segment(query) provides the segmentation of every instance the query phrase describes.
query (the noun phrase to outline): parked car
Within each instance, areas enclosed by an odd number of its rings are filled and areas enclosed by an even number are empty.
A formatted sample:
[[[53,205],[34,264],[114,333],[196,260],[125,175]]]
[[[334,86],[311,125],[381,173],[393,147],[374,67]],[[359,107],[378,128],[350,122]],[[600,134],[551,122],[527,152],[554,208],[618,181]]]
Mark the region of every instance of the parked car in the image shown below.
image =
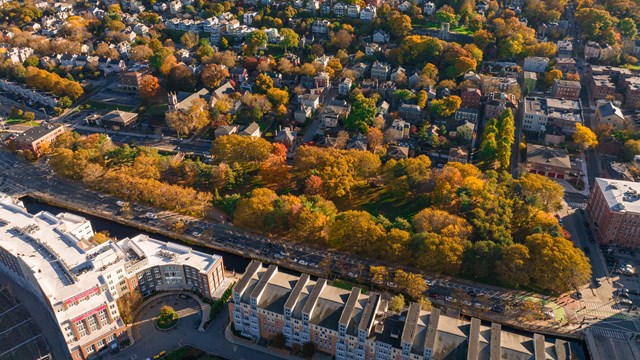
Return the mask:
[[[573,293],[572,292],[571,297],[577,300],[582,300],[583,296],[581,292],[577,291]]]
[[[396,288],[398,286],[393,282],[387,282],[387,286],[392,288]]]
[[[498,305],[494,305],[493,307],[492,305],[491,311],[498,313],[503,313],[504,311],[504,307]]]
[[[307,266],[308,264],[308,262],[304,260],[300,260],[299,263],[300,265]]]
[[[478,295],[478,293],[474,290],[472,289],[467,292],[468,294],[469,295],[473,297],[479,296]]]

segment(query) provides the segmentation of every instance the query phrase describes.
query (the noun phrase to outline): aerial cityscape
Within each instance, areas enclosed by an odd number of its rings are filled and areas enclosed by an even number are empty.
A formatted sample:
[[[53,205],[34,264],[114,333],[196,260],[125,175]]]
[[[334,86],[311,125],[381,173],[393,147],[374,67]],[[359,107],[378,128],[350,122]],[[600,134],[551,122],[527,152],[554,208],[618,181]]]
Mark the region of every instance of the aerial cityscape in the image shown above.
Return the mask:
[[[636,1],[572,0],[393,0],[185,0],[0,1],[0,360],[117,359],[219,360],[252,359],[422,360],[469,359],[640,360],[640,3]]]

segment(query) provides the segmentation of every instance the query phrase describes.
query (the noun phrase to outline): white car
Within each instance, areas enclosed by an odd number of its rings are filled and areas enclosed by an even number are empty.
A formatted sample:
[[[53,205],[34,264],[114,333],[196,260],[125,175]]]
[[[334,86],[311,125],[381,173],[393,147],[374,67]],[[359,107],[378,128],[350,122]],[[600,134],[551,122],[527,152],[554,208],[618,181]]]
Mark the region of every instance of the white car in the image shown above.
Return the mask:
[[[393,282],[387,282],[387,286],[392,287],[390,288],[395,288],[398,286]]]
[[[351,272],[350,272],[349,271],[348,276],[352,278],[356,278],[357,276],[355,273]]]
[[[463,305],[468,306],[472,306],[472,303],[468,300],[464,300],[463,303]]]
[[[196,231],[195,230],[192,234],[193,236],[197,238],[201,236],[201,233]]]
[[[318,264],[316,263],[311,262],[313,263],[309,263],[309,266],[315,268],[319,267],[318,266]]]
[[[126,203],[120,200],[119,200],[115,203],[119,206],[124,206],[125,204]]]
[[[298,263],[301,265],[306,266],[308,265],[308,262],[304,260],[300,260]]]
[[[283,258],[283,255],[282,255],[278,253],[274,255],[276,257],[274,258],[281,259]]]
[[[445,299],[447,302],[454,302],[454,299],[450,296],[446,296]]]

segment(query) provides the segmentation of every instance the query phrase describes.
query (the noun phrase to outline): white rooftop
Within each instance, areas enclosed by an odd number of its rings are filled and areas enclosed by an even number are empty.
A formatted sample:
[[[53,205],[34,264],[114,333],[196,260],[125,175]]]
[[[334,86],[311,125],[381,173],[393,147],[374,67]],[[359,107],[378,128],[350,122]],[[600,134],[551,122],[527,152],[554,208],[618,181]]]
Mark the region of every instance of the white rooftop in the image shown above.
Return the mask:
[[[627,212],[640,214],[640,182],[635,182],[600,178],[596,178],[596,183],[603,195],[609,207],[612,211],[623,212]]]

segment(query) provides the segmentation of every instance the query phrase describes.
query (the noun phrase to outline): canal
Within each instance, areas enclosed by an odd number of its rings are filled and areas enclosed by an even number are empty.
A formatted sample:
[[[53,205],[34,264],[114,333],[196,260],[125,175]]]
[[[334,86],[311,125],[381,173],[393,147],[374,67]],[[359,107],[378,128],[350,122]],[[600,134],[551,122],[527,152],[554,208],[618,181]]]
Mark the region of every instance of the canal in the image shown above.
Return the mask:
[[[95,232],[108,231],[111,236],[120,239],[128,237],[133,237],[139,234],[144,234],[156,239],[163,241],[169,241],[183,244],[196,250],[211,254],[215,254],[223,256],[225,268],[242,274],[251,260],[241,256],[219,250],[206,247],[183,243],[182,241],[157,234],[151,233],[98,217],[49,205],[36,200],[28,196],[21,199],[25,207],[30,214],[35,214],[41,211],[46,211],[55,215],[64,212],[75,214],[88,219],[91,223]]]

